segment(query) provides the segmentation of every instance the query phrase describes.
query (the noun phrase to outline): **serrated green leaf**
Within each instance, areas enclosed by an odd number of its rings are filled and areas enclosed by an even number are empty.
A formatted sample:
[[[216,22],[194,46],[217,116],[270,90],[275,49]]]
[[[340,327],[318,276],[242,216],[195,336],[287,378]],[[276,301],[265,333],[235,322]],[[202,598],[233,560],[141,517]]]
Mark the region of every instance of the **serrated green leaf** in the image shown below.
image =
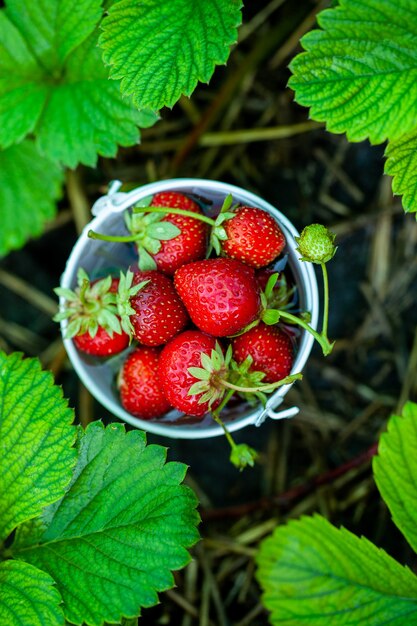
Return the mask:
[[[368,626],[387,624],[400,626],[417,624],[417,578],[407,567],[403,567],[387,554],[363,537],[359,538],[343,528],[338,530],[320,515],[291,522],[287,526],[278,527],[272,536],[262,542],[257,558],[258,567],[257,576],[263,590],[263,603],[271,613],[271,624],[307,624],[311,626],[340,626],[362,624]]]
[[[199,81],[209,82],[216,65],[226,63],[232,45],[237,40],[237,28],[241,21],[241,0],[171,0],[165,3],[154,0],[144,0],[139,3],[134,0],[121,0],[113,5],[102,23],[103,31],[99,41],[105,62],[110,65],[110,78],[121,79],[122,93],[132,96],[133,102],[140,108],[158,110],[165,106],[172,107],[182,94],[190,96]]]
[[[10,560],[0,563],[0,623],[9,626],[64,626],[64,615],[60,606],[61,598],[55,587],[54,582],[49,575],[26,563]]]
[[[417,492],[417,462],[415,452],[417,444],[417,403],[407,402],[403,409],[402,415],[392,415],[388,423],[387,432],[381,436],[378,447],[378,454],[373,460],[373,468],[376,484],[390,511],[394,521],[415,551],[417,551],[417,512],[416,508]]]
[[[7,17],[4,10],[0,10],[0,146],[4,148],[22,140],[26,134],[33,131],[41,113],[50,88],[48,84],[42,82],[42,71],[19,31]]]
[[[35,130],[40,150],[54,159],[70,167],[75,167],[79,162],[93,167],[97,161],[97,153],[108,158],[116,155],[118,145],[125,146],[133,145],[139,142],[138,124],[140,116],[127,100],[122,98],[117,83],[108,80],[107,70],[103,65],[97,45],[97,35],[94,33],[69,56],[66,62],[66,82],[56,85],[50,96],[40,121]]]
[[[295,90],[297,102],[311,108],[311,118],[320,121],[325,121],[329,132],[346,133],[350,141],[360,141],[367,138],[373,143],[379,143],[387,139],[396,139],[416,126],[415,103],[417,99],[417,16],[414,3],[409,0],[341,0],[338,7],[322,11],[317,18],[322,30],[314,30],[303,37],[301,43],[306,52],[299,54],[290,65],[293,75],[288,84]]]
[[[119,622],[122,616],[132,617],[139,614],[141,607],[148,607],[158,602],[157,593],[171,587],[174,583],[171,571],[183,567],[190,559],[187,549],[198,540],[197,524],[199,519],[196,510],[197,500],[193,492],[182,483],[187,468],[181,463],[166,463],[166,449],[155,445],[146,446],[145,434],[137,430],[126,433],[123,424],[112,424],[105,429],[99,421],[89,425],[85,433],[80,432],[78,462],[72,483],[65,497],[45,514],[46,529],[36,546],[14,551],[14,555],[46,571],[52,576],[63,599],[66,619],[75,624],[87,623],[94,626],[109,622]]]
[[[0,540],[6,538],[17,525],[40,514],[42,508],[59,499],[70,481],[76,453],[72,446],[74,442],[76,430],[71,424],[73,420],[73,413],[63,398],[61,389],[53,384],[52,375],[48,372],[42,372],[38,359],[22,359],[21,354],[15,353],[7,356],[0,351],[0,477]]]
[[[20,141],[30,132],[34,135],[39,149],[45,156],[73,168],[80,162],[94,167],[98,154],[109,157],[115,156],[118,145],[129,146],[139,142],[138,124],[143,120],[149,125],[151,117],[148,112],[138,112],[128,99],[122,98],[118,84],[108,80],[108,72],[104,65],[97,45],[98,30],[95,26],[101,13],[99,0],[86,0],[82,3],[71,0],[43,0],[39,3],[28,3],[21,0],[9,0],[7,8],[0,10],[0,145],[4,148]]]
[[[33,142],[25,141],[0,152],[0,257],[12,250],[22,247],[30,237],[40,236],[46,222],[54,217],[56,212],[56,201],[61,194],[63,175],[61,168],[49,160],[40,156]]]
[[[62,65],[68,54],[86,39],[100,20],[102,14],[101,0],[43,0],[30,3],[25,0],[7,0],[7,16],[20,32],[40,66],[53,72]]]
[[[385,153],[387,160],[385,164],[385,173],[389,175],[393,176],[392,189],[394,194],[398,195],[402,195],[402,203],[403,207],[406,212],[417,212],[417,129],[393,141],[389,141]]]

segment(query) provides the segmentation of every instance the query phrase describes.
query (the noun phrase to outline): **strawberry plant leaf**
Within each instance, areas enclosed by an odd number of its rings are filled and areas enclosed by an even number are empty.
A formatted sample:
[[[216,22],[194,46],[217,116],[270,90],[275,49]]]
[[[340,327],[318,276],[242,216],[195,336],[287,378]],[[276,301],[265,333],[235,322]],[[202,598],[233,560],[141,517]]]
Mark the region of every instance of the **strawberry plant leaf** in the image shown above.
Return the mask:
[[[88,37],[102,16],[101,0],[58,0],[40,0],[28,4],[26,0],[7,0],[7,14],[10,20],[20,32],[40,66],[56,74],[70,52],[74,49]]]
[[[48,85],[42,82],[42,71],[19,31],[7,17],[5,10],[0,9],[0,147],[5,148],[23,139],[27,133],[32,132],[41,113],[49,90]]]
[[[394,194],[403,195],[402,202],[403,207],[406,212],[417,212],[417,129],[394,141],[390,141],[385,151],[385,155],[387,158],[385,165],[385,173],[389,175],[393,176],[392,189]]]
[[[97,33],[93,34],[69,56],[66,62],[66,81],[56,85],[46,105],[41,120],[35,130],[40,151],[53,159],[73,168],[80,162],[86,165],[95,166],[98,154],[107,157],[112,157],[116,155],[118,145],[126,146],[133,145],[139,142],[138,124],[142,118],[141,114],[131,106],[128,100],[122,98],[117,84],[108,80],[107,71],[102,62],[97,44]]]
[[[365,624],[375,626],[385,624],[400,626],[417,623],[417,578],[407,567],[403,567],[387,554],[363,537],[359,538],[343,528],[337,529],[323,517],[317,515],[310,518],[306,517],[277,528],[272,536],[262,542],[257,558],[258,567],[257,576],[263,590],[264,606],[271,612],[271,622],[273,626],[286,623],[304,623],[310,626]]]
[[[208,82],[213,74],[215,65],[226,63],[232,45],[237,40],[237,28],[241,21],[241,0],[174,0],[163,2],[156,0],[144,0],[139,3],[134,0],[122,0],[112,5],[102,24],[103,32],[99,40],[104,60],[110,67],[110,78],[121,79],[121,89],[123,94],[131,96],[135,105],[139,108],[158,110],[165,106],[172,107],[182,94],[190,96],[199,81]]]
[[[387,139],[397,139],[405,132],[411,131],[416,126],[415,105],[417,97],[417,13],[412,10],[409,0],[340,0],[339,5],[321,12],[318,17],[319,28],[302,37],[301,43],[305,51],[294,58],[290,66],[293,74],[288,84],[295,90],[297,102],[310,108],[311,118],[325,122],[329,131],[337,133],[346,133],[350,141],[360,141],[367,138],[373,143],[380,143]]]
[[[417,461],[415,457],[415,450],[417,443],[417,403],[407,402],[403,409],[402,415],[392,415],[388,423],[387,432],[381,436],[378,448],[378,454],[373,461],[373,470],[377,486],[391,513],[393,520],[416,552],[417,550],[417,513],[415,505],[417,494]]]
[[[73,420],[73,413],[63,398],[61,389],[54,385],[52,375],[42,371],[38,359],[22,359],[20,354],[14,353],[8,356],[0,351],[0,397],[2,401],[0,408],[0,540],[6,538],[17,525],[40,514],[42,508],[61,498],[70,480],[75,459],[75,451],[72,447],[77,429],[70,424]]]
[[[0,587],[2,591],[0,598],[0,623],[10,626],[64,626],[64,616],[61,606],[61,598],[50,576],[27,563],[12,560],[8,560],[0,563]]]
[[[81,430],[78,445],[79,455],[72,482],[64,498],[57,504],[46,509],[43,518],[45,531],[30,547],[27,533],[25,537],[26,548],[13,548],[14,556],[29,562],[50,574],[63,598],[65,618],[75,624],[87,623],[94,626],[109,622],[119,622],[122,616],[131,617],[140,613],[141,607],[150,607],[158,601],[157,592],[170,588],[174,583],[171,571],[183,567],[191,559],[186,549],[198,540],[197,524],[199,519],[196,511],[197,499],[189,488],[181,484],[186,470],[185,465],[178,463],[166,463],[166,449],[155,445],[146,445],[145,433],[138,431],[126,432],[122,424],[112,424],[105,429],[99,421],[89,425],[84,434]]]
[[[85,0],[77,3],[72,0],[43,0],[39,3],[27,3],[22,0],[8,0],[6,8],[0,10],[0,146],[4,148],[20,141],[29,133],[33,134],[42,154],[69,167],[74,167],[79,163],[95,166],[98,154],[108,157],[115,156],[118,145],[129,146],[138,143],[140,122],[148,126],[157,118],[150,112],[138,112],[128,99],[122,97],[117,82],[108,80],[108,72],[103,63],[100,51],[97,47],[98,31],[96,24],[100,16],[99,0]]]
[[[2,226],[0,230],[0,258],[11,250],[20,248],[29,238],[40,235],[46,222],[54,217],[56,212],[56,206],[55,201],[60,197],[63,173],[60,167],[46,158],[40,156],[33,142],[27,140],[0,152],[0,213]]]

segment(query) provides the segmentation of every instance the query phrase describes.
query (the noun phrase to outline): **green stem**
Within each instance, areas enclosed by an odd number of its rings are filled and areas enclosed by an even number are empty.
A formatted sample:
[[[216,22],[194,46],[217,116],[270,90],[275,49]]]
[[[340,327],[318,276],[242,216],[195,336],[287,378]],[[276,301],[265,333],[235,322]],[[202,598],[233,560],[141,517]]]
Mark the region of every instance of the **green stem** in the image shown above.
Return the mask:
[[[246,393],[253,393],[259,391],[271,391],[283,385],[290,384],[296,380],[302,379],[302,373],[297,373],[286,377],[274,383],[267,384],[263,384],[257,387],[244,387],[236,385],[224,379],[220,379],[219,382],[224,386],[231,390]]]
[[[300,326],[309,333],[315,338],[322,348],[323,353],[326,357],[332,350],[333,344],[329,342],[328,338],[314,329],[306,322],[301,318],[299,318],[294,315],[283,310],[279,310],[279,314],[280,318],[285,319],[292,323]]]
[[[223,398],[221,402],[217,408],[212,412],[212,416],[215,421],[221,426],[228,441],[232,449],[236,447],[236,444],[233,439],[230,433],[226,427],[224,423],[219,416],[220,413],[226,405],[229,400],[234,393],[234,389],[229,389]]]
[[[142,237],[142,234],[138,235],[130,235],[126,236],[118,235],[108,235],[101,233],[96,232],[92,230],[88,230],[88,238],[99,240],[113,242],[134,242],[138,240]]]
[[[324,298],[323,314],[323,318],[322,335],[327,338],[328,321],[329,301],[329,296],[328,275],[326,265],[325,263],[321,263],[322,272],[323,276]]]
[[[182,215],[188,217],[193,217],[193,218],[206,223],[211,226],[215,226],[215,220],[203,214],[198,213],[178,208],[162,207],[158,207],[151,206],[147,207],[135,207],[133,210],[134,213],[156,213]]]
[[[133,210],[135,214],[142,213],[154,213],[182,215],[187,217],[191,217],[198,220],[206,223],[213,227],[215,226],[215,221],[207,216],[195,212],[177,208],[163,207],[154,207],[135,207]],[[113,242],[133,242],[137,241],[143,237],[143,232],[124,236],[122,235],[109,235],[89,230],[88,235],[89,238],[99,240]]]

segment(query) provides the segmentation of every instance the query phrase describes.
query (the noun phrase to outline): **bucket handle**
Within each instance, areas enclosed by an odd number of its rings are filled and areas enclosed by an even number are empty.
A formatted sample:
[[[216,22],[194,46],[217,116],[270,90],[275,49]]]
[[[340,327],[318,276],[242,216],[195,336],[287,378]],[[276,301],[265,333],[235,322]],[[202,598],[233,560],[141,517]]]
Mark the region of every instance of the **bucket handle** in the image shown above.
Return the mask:
[[[300,410],[299,407],[295,406],[284,409],[280,411],[276,411],[271,407],[266,406],[259,414],[255,416],[254,422],[253,422],[255,426],[260,426],[266,419],[268,417],[274,420],[278,420],[291,418],[298,414]]]

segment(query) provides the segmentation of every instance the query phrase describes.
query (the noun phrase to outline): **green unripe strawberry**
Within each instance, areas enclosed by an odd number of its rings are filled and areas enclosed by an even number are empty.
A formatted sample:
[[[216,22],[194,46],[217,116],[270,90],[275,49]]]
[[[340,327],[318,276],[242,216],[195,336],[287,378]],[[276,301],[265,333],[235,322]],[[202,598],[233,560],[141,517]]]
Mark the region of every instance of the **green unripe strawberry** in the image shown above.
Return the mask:
[[[324,226],[320,224],[312,224],[304,228],[300,236],[295,238],[298,245],[297,251],[301,254],[301,260],[319,264],[327,262],[332,259],[337,249],[334,242],[336,236]]]

